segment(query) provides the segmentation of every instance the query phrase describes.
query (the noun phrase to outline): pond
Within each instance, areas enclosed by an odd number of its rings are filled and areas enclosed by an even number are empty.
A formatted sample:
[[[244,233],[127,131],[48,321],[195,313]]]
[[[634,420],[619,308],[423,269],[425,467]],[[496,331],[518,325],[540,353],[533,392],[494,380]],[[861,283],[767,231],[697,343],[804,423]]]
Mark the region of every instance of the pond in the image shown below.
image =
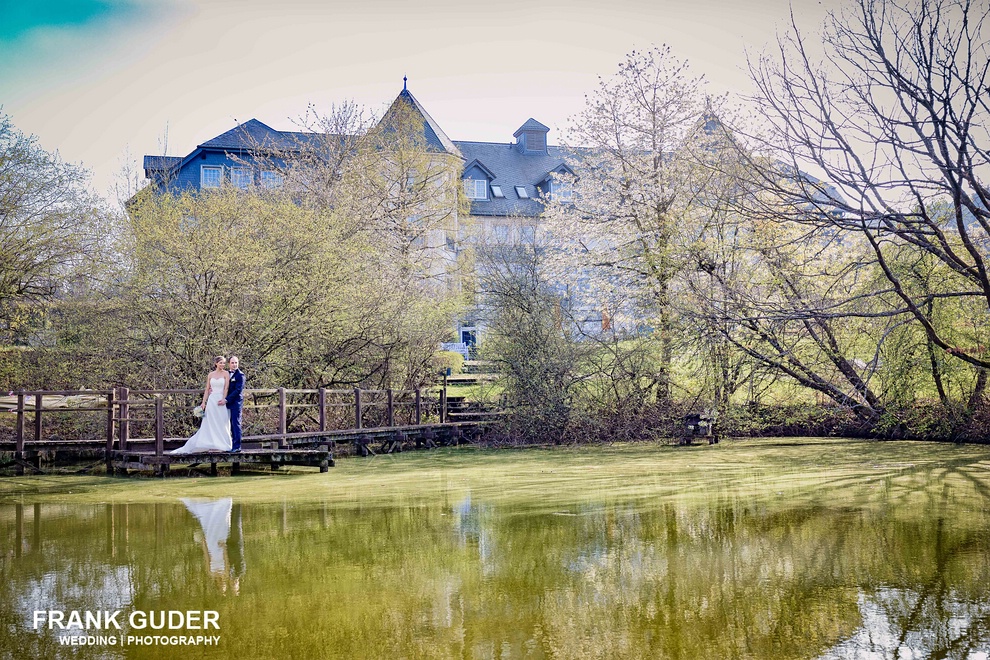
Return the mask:
[[[646,444],[494,451],[466,448],[342,460],[327,474],[303,471],[224,478],[122,479],[76,475],[0,478],[0,657],[149,658],[763,658],[987,658],[990,650],[990,447],[823,439],[725,441],[712,447],[675,448]],[[75,611],[83,625],[68,625]]]

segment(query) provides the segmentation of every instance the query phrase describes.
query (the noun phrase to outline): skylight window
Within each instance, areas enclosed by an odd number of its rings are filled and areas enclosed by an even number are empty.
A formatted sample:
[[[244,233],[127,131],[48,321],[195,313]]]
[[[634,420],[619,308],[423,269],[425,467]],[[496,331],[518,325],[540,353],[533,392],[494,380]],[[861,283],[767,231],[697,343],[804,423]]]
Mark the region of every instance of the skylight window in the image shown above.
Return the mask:
[[[515,186],[516,193],[520,199],[528,199],[529,196],[524,186]]]
[[[491,185],[492,196],[499,199],[504,198],[504,194],[501,188],[501,186],[497,185]]]

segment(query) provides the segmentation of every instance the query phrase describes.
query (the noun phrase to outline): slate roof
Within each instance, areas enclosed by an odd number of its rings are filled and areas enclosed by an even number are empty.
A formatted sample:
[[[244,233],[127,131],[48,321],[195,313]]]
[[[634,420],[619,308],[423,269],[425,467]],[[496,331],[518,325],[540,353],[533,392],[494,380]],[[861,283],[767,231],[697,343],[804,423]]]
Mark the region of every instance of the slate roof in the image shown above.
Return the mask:
[[[538,199],[541,193],[537,186],[545,181],[549,173],[564,163],[568,152],[559,147],[549,145],[547,154],[522,153],[514,143],[502,143],[455,141],[454,143],[467,161],[477,160],[497,176],[490,183],[501,186],[505,199],[471,200],[471,214],[479,216],[501,216],[536,217],[543,211],[543,205]],[[520,199],[513,188],[518,185],[525,187],[530,199]]]
[[[523,131],[539,131],[545,133],[549,132],[549,128],[536,120],[530,117],[524,124],[517,129],[513,135],[514,137],[518,137]]]
[[[292,149],[296,143],[293,136],[304,135],[300,133],[278,131],[253,118],[210,140],[199,145],[199,148],[248,150],[259,147],[273,149]]]
[[[402,103],[408,104],[419,114],[423,117],[424,135],[427,145],[434,150],[460,156],[462,155],[455,144],[446,134],[420,103],[407,89],[403,89],[384,115],[383,122],[393,113],[397,104]]]
[[[492,198],[488,200],[471,200],[471,214],[481,216],[537,217],[543,210],[538,186],[546,181],[550,173],[565,163],[566,152],[559,147],[548,146],[546,153],[523,152],[513,143],[452,141],[415,97],[407,89],[403,89],[385,114],[387,119],[399,103],[409,104],[423,119],[424,138],[431,149],[463,158],[465,165],[478,165],[492,177],[491,184],[501,186],[505,198]],[[165,156],[144,156],[144,168],[150,177],[152,171],[177,170],[206,150],[229,151],[249,151],[259,148],[290,150],[324,139],[321,134],[292,131],[277,131],[254,118],[202,144],[185,158]],[[549,128],[531,117],[516,132],[516,137],[524,131],[548,132]],[[516,192],[515,186],[524,186],[529,198],[521,199]]]
[[[143,159],[143,166],[145,170],[163,170],[175,168],[184,160],[183,157],[150,155],[145,155]]]

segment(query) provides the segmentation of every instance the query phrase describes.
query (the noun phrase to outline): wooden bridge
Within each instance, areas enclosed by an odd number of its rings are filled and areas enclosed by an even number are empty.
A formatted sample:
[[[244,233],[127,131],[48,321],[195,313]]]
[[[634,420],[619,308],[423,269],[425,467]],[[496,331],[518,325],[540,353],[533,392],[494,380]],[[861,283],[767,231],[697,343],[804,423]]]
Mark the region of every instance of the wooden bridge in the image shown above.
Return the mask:
[[[478,414],[460,411],[448,404],[446,389],[411,390],[317,389],[249,389],[244,392],[242,450],[236,453],[215,452],[175,455],[166,452],[183,444],[187,437],[171,437],[167,431],[181,429],[191,435],[200,422],[192,416],[192,406],[202,395],[202,390],[132,390],[124,387],[105,391],[18,391],[0,399],[0,456],[11,455],[6,462],[0,457],[0,468],[13,469],[14,473],[42,472],[42,459],[97,460],[80,472],[105,462],[108,474],[126,474],[128,470],[150,470],[165,476],[172,465],[187,465],[191,469],[208,468],[210,474],[217,475],[217,464],[230,464],[235,475],[243,465],[259,465],[276,470],[285,464],[317,467],[324,473],[334,464],[334,453],[340,443],[352,444],[359,455],[402,451],[404,446],[422,448],[456,444],[477,438],[486,422]]]

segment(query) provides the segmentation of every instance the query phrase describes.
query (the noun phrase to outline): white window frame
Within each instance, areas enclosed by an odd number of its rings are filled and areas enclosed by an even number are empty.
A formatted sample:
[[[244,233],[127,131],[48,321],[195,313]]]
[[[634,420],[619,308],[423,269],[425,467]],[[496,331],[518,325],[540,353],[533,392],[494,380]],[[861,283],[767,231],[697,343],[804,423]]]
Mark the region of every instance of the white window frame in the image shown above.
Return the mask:
[[[536,228],[534,225],[522,225],[520,228],[520,242],[527,245],[535,244]]]
[[[201,171],[200,188],[205,189],[216,189],[221,187],[223,182],[223,165],[201,165]],[[215,185],[208,185],[206,177],[206,172],[217,172],[218,176]]]
[[[253,183],[253,172],[251,167],[235,166],[230,168],[230,180],[232,185],[241,189],[248,189]]]
[[[469,199],[476,200],[488,200],[488,179],[478,179],[464,178],[463,183],[465,194]]]
[[[515,186],[515,191],[517,195],[520,199],[529,199],[530,197],[524,186]]]
[[[490,186],[492,193],[493,198],[502,199],[505,197],[500,185],[494,185],[494,184]]]
[[[260,183],[262,188],[269,189],[274,189],[281,188],[283,184],[283,178],[281,174],[275,171],[269,170],[263,170],[260,174]]]
[[[509,244],[511,233],[509,225],[505,224],[495,224],[493,228],[493,236],[495,244]]]
[[[556,179],[551,180],[551,200],[563,203],[568,203],[573,201],[573,184],[568,181],[564,181]]]

